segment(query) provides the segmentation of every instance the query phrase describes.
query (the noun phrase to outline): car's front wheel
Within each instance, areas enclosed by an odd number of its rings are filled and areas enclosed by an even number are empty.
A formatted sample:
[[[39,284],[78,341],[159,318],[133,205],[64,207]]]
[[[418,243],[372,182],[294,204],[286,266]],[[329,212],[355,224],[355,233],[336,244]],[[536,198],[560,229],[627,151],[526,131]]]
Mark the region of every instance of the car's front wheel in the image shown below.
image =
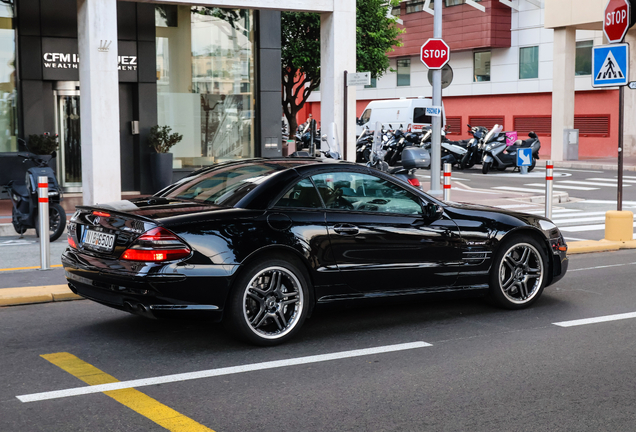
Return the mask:
[[[231,293],[227,307],[226,327],[242,339],[252,343],[265,346],[279,344],[292,337],[301,327],[306,317],[309,308],[308,277],[295,263],[281,259],[265,259],[251,264],[249,269],[238,276]]]
[[[547,264],[547,257],[541,246],[533,237],[523,235],[512,238],[502,244],[497,253],[491,270],[490,281],[490,296],[498,305],[510,309],[520,309],[528,306],[538,299],[546,283],[548,265]]]

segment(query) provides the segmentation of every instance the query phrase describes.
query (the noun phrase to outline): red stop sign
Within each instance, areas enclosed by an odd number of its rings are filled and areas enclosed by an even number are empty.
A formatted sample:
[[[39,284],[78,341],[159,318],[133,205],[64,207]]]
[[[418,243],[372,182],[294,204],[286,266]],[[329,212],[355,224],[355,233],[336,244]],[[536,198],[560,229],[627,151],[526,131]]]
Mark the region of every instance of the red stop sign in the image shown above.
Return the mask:
[[[630,0],[609,0],[605,9],[603,28],[605,35],[610,43],[621,43],[630,25]]]
[[[428,69],[441,69],[449,61],[450,55],[450,50],[448,45],[441,39],[429,39],[421,46],[420,59]]]

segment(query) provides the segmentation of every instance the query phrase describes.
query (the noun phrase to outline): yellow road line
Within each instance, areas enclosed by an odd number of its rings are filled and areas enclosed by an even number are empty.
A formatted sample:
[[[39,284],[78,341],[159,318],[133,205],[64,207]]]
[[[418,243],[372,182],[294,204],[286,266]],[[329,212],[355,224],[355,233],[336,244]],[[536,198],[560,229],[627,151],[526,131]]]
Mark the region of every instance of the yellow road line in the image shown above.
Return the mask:
[[[32,266],[30,267],[22,267],[10,268],[0,269],[0,271],[10,271],[23,270],[40,269],[40,266]],[[58,265],[51,265],[52,269],[54,267],[62,267],[62,265],[60,264]]]
[[[129,408],[146,417],[164,428],[174,432],[214,432],[214,431],[162,404],[156,400],[133,388],[103,392],[108,396]],[[62,352],[40,356],[79,379],[90,385],[96,385],[119,382],[120,381],[69,353]]]

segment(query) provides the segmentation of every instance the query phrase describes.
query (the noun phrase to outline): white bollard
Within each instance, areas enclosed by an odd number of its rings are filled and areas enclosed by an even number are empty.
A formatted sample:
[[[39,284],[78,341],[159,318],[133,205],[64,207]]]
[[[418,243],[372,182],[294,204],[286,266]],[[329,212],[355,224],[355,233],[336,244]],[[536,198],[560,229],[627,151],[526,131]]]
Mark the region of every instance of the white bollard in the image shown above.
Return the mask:
[[[449,201],[450,199],[451,189],[451,185],[452,165],[448,163],[444,163],[443,184],[443,201]]]
[[[551,219],[552,215],[552,207],[553,185],[553,163],[550,159],[546,163],[546,185],[545,208],[545,217]]]
[[[49,209],[48,186],[48,176],[38,176],[38,216],[40,244],[40,254],[41,270],[46,270],[50,269],[50,245],[49,222]]]

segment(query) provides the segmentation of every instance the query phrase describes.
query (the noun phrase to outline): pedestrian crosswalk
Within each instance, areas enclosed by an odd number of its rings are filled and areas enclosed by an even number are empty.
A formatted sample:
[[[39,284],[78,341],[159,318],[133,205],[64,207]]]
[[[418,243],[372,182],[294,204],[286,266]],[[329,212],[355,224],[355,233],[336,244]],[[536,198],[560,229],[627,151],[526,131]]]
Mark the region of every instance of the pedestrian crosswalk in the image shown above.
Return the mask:
[[[563,232],[567,240],[570,233],[583,233],[595,231],[603,231],[605,228],[605,215],[608,210],[616,209],[614,208],[604,210],[586,211],[582,209],[574,209],[562,208],[553,210],[551,219],[559,228]],[[544,209],[531,204],[515,204],[511,205],[501,205],[497,207],[542,216],[546,213]],[[573,238],[569,237],[570,240],[581,240]],[[633,226],[636,227],[636,221]],[[630,210],[635,211],[632,207]]]
[[[604,188],[617,188],[617,178],[605,178],[593,177],[582,180],[569,180],[555,179],[553,186],[553,190],[592,191]],[[545,193],[545,182],[541,183],[536,182],[524,184],[524,187],[504,186],[496,186],[491,189],[519,192]],[[623,180],[623,188],[630,187],[636,183],[636,176],[625,176]]]

